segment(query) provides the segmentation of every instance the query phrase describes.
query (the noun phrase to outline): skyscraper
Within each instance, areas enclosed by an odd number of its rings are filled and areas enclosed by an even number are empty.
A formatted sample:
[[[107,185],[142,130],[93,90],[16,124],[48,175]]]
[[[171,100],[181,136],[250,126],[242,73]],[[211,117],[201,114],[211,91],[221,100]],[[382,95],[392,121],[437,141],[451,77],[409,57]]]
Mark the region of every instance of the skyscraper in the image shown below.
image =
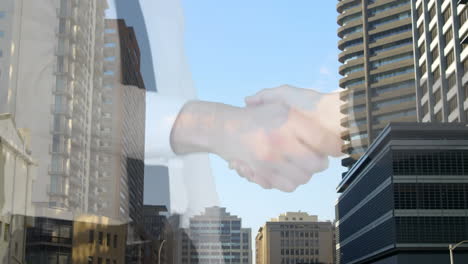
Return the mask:
[[[414,84],[415,78],[414,69],[412,25],[410,0],[396,0],[392,1],[382,0],[340,0],[336,8],[340,14],[337,19],[339,24],[338,35],[341,39],[338,44],[340,51],[339,60],[342,64],[338,71],[343,77],[338,84],[344,89],[340,96],[344,103],[340,110],[347,116],[340,122],[347,130],[341,135],[345,141],[343,152],[350,155],[341,162],[344,166],[349,167],[361,156],[389,121],[416,121],[416,102]]]
[[[336,205],[337,213],[337,259],[344,264],[364,263],[368,264],[379,263],[407,264],[420,263],[434,264],[449,263],[448,245],[457,243],[468,238],[468,203],[466,198],[468,194],[468,128],[462,124],[404,123],[392,123],[385,128],[366,153],[344,177],[337,189],[341,194]],[[463,263],[468,261],[468,255],[466,247],[455,252],[455,263]]]
[[[318,217],[302,212],[289,212],[282,214],[277,218],[267,222],[264,226],[260,228],[256,237],[256,264],[286,264],[309,263],[335,264],[334,227],[332,222],[324,222],[318,221]]]
[[[30,135],[32,156],[38,162],[37,177],[33,191],[33,201],[40,207],[55,207],[79,213],[89,212],[94,213],[98,211],[96,192],[97,175],[91,164],[92,114],[98,112],[93,106],[95,88],[100,86],[103,76],[102,59],[104,30],[104,11],[107,7],[106,1],[73,1],[65,0],[49,2],[34,2],[19,0],[8,0],[0,2],[0,112],[11,113],[16,126],[30,130]]]
[[[227,213],[225,208],[217,207],[206,208],[204,213],[190,218],[190,227],[184,231],[186,235],[182,235],[181,251],[179,255],[180,258],[177,263],[243,263],[252,264],[251,235],[251,228],[242,228],[241,219],[238,217]]]
[[[468,35],[468,9],[466,4],[458,4],[458,0],[428,1],[421,1],[411,0],[413,13],[414,45],[416,68],[416,88],[418,112],[418,120],[422,122],[468,122],[468,76],[464,76],[468,69],[468,52],[467,45],[461,43]]]
[[[98,194],[100,210],[100,214],[125,220],[137,221],[143,218],[143,200],[145,120],[145,91],[145,86],[140,71],[140,53],[133,28],[126,25],[123,19],[113,20],[107,19],[105,23],[104,35],[103,82],[99,89],[95,89],[94,104],[97,111],[94,115],[92,126],[98,132],[93,139],[93,156],[92,161],[97,170],[99,190]]]

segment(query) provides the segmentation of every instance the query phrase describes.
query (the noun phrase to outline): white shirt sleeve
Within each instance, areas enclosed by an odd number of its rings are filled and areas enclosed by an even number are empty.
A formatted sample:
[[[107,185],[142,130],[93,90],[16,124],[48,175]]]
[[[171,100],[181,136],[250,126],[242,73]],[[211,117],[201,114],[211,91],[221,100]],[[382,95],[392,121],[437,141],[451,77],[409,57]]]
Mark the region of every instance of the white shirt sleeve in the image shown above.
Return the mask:
[[[178,97],[162,95],[155,92],[147,92],[146,99],[146,103],[147,109],[146,113],[147,117],[146,124],[146,157],[145,159],[147,163],[156,164],[166,163],[168,159],[176,157],[176,155],[172,149],[170,141],[171,131],[179,113],[188,100]]]

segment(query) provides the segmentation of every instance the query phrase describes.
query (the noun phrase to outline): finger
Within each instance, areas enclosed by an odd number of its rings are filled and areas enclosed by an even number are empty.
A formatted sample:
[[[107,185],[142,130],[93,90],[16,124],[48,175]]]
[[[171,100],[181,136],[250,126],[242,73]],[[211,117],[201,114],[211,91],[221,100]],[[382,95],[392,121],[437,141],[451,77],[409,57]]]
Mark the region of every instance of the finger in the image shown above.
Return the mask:
[[[252,169],[244,162],[239,160],[234,160],[229,163],[230,168],[236,170],[239,175],[239,176],[244,177],[250,181],[251,181],[254,176]]]
[[[280,165],[277,166],[275,175],[281,177],[282,179],[286,179],[290,181],[290,183],[296,186],[298,186],[307,183],[310,179],[312,177],[313,173],[307,172],[307,171],[291,162],[286,161]],[[271,181],[274,186],[274,180],[278,180],[275,178]]]
[[[294,135],[289,135],[289,139],[287,144],[281,148],[281,152],[284,159],[294,166],[298,168],[303,170],[308,175],[316,173],[324,170],[328,168],[328,157],[322,154],[317,152],[310,148]]]
[[[273,174],[272,176],[271,174],[272,182],[272,187],[281,191],[286,192],[294,192],[300,184],[298,184],[292,181],[288,178],[281,174]]]

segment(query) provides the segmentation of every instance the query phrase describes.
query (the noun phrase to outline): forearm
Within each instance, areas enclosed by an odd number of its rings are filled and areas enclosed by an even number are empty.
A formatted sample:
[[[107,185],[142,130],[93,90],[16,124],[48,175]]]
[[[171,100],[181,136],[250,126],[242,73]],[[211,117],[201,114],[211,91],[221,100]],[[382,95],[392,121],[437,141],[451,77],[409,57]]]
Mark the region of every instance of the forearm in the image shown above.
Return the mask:
[[[172,148],[176,154],[187,154],[199,152],[206,152],[219,154],[227,134],[227,128],[232,120],[236,120],[235,115],[239,112],[240,108],[231,106],[225,104],[202,101],[189,101],[184,106],[180,112],[173,126],[171,133],[171,144]]]

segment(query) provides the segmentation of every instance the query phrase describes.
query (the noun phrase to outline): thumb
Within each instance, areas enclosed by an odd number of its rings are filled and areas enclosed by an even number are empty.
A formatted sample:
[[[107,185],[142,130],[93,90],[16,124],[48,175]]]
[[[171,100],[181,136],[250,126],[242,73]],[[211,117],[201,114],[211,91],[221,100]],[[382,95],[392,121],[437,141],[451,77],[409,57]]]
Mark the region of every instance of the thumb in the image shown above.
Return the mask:
[[[280,92],[278,89],[274,88],[268,88],[260,91],[254,95],[245,97],[245,102],[247,106],[254,106],[269,103],[282,102],[282,96],[278,93]]]

